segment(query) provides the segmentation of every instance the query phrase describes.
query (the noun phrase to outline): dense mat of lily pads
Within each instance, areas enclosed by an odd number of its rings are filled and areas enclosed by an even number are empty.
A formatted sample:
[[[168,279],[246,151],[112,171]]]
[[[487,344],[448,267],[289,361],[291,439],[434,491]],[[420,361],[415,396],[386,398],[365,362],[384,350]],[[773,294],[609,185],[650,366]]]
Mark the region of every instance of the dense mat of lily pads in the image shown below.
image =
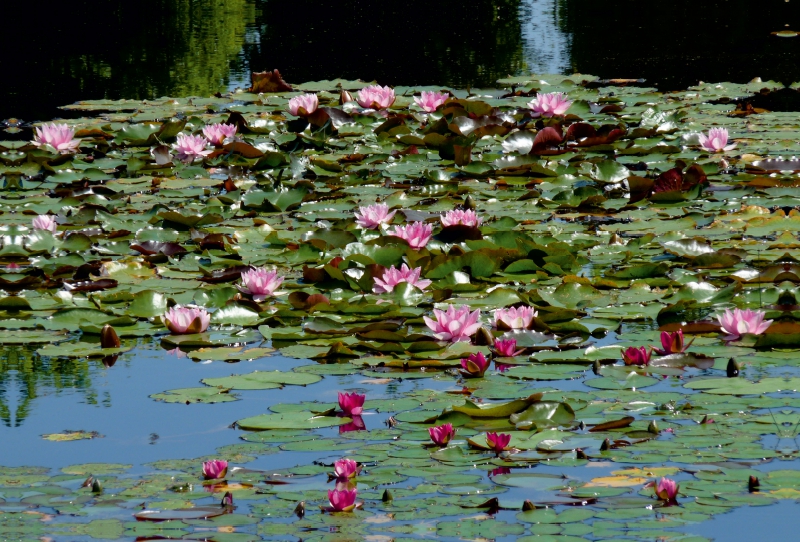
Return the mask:
[[[706,84],[676,93],[607,84],[589,76],[528,76],[499,81],[494,90],[371,87],[354,81],[321,81],[290,87],[270,73],[255,77],[251,92],[149,101],[87,101],[66,108],[86,116],[65,121],[70,126],[42,125],[29,137],[0,142],[2,245],[0,249],[0,344],[33,347],[39,357],[92,358],[109,366],[146,337],[195,359],[233,362],[277,354],[310,362],[292,371],[236,373],[152,396],[177,405],[237,401],[237,391],[311,385],[338,375],[358,374],[371,385],[341,394],[340,403],[302,402],[280,404],[237,421],[243,443],[200,458],[153,463],[145,476],[126,475],[129,464],[80,464],[55,472],[39,467],[0,468],[0,527],[19,536],[164,537],[232,541],[276,537],[321,540],[438,536],[470,539],[528,535],[539,541],[637,539],[693,540],[691,525],[732,509],[800,497],[797,443],[800,325],[798,241],[797,115],[743,107],[743,98],[782,87],[773,82]],[[278,471],[249,470],[246,463],[262,454],[312,452],[325,459]],[[385,427],[366,427],[362,415],[373,411],[391,415]],[[415,391],[398,395],[390,388],[398,380],[420,379]],[[66,433],[61,440],[92,437]]]

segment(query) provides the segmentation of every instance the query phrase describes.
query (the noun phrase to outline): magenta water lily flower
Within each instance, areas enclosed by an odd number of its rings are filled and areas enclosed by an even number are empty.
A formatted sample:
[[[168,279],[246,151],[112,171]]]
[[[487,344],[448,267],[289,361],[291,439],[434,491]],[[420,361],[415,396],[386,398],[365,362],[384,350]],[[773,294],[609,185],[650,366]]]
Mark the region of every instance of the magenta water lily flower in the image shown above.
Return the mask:
[[[288,110],[292,115],[305,117],[310,115],[317,110],[319,103],[317,95],[312,93],[307,93],[290,99],[288,105]]]
[[[433,281],[425,279],[420,279],[421,267],[410,269],[406,264],[402,264],[399,270],[394,265],[385,270],[381,278],[375,277],[374,281],[373,292],[377,294],[386,293],[391,293],[398,284],[405,282],[421,290],[427,288]]]
[[[237,131],[237,126],[233,124],[217,123],[203,127],[202,131],[206,139],[212,144],[216,146],[221,146],[225,139],[233,137]]]
[[[57,224],[54,217],[47,215],[39,215],[32,220],[32,225],[33,229],[50,231],[52,233],[56,233],[57,229]]]
[[[450,97],[448,93],[431,91],[422,91],[420,97],[414,97],[414,100],[420,108],[429,113],[434,112],[440,105],[444,104],[449,97]]]
[[[212,461],[203,462],[202,469],[203,477],[210,480],[223,478],[227,474],[228,462],[224,460],[210,460]]]
[[[525,329],[529,328],[533,320],[538,314],[536,310],[529,306],[520,306],[501,309],[496,309],[494,314],[495,320],[495,327],[504,327],[510,329]]]
[[[564,115],[573,102],[568,100],[566,94],[561,92],[555,92],[551,93],[538,93],[532,102],[527,105],[533,110],[535,117],[539,116],[548,117],[559,116]]]
[[[355,213],[356,223],[364,229],[377,229],[382,224],[390,222],[397,211],[389,212],[389,208],[387,204],[380,204],[376,203],[365,207],[361,205]]]
[[[727,146],[729,135],[727,129],[723,128],[711,128],[707,136],[704,134],[700,134],[699,137],[700,144],[702,148],[710,152],[722,152],[731,150],[736,147],[736,143]]]
[[[393,89],[387,86],[383,87],[379,85],[372,85],[359,90],[357,94],[356,101],[364,108],[380,110],[389,108],[395,102],[395,93]]]
[[[455,430],[452,425],[452,424],[448,423],[442,425],[428,428],[429,435],[433,443],[441,447],[447,446],[450,441],[455,435]]]
[[[352,393],[346,393],[338,392],[338,400],[339,406],[343,413],[349,416],[359,416],[363,411],[363,405],[365,401],[365,395],[358,394],[354,392]]]
[[[622,350],[622,357],[625,365],[648,366],[650,360],[651,352],[644,347],[629,347],[629,348]]]
[[[728,309],[721,315],[716,316],[722,330],[727,334],[723,340],[735,340],[747,333],[754,334],[763,334],[774,320],[768,320],[764,321],[765,312],[756,310],[747,309],[743,310],[737,308],[732,310]]]
[[[335,462],[334,467],[334,475],[339,480],[346,480],[354,477],[359,473],[360,469],[356,461],[344,458]]]
[[[522,354],[524,351],[524,349],[516,350],[516,339],[508,339],[504,340],[496,339],[494,344],[494,348],[497,355],[501,357],[513,357]]]
[[[176,334],[187,334],[202,333],[207,329],[210,322],[210,316],[208,312],[201,308],[183,307],[176,305],[168,310],[163,317],[164,323],[171,333]]]
[[[418,250],[425,247],[432,237],[432,226],[423,222],[414,222],[410,224],[402,226],[395,226],[394,230],[390,231],[389,234],[405,240],[412,249]]]
[[[205,137],[198,135],[189,135],[181,133],[177,135],[176,142],[172,146],[180,160],[192,160],[198,157],[204,157],[214,152],[207,148],[207,141]]]
[[[278,275],[276,271],[269,271],[264,268],[257,268],[241,273],[242,285],[235,286],[244,294],[252,295],[253,301],[259,303],[263,301],[268,297],[272,296],[284,280],[284,277]]]
[[[336,489],[328,491],[328,496],[331,508],[335,511],[340,512],[351,512],[355,507],[355,503],[357,495],[357,489],[347,490],[340,490]]]
[[[660,338],[663,349],[656,348],[652,350],[659,355],[667,355],[684,352],[692,343],[694,339],[685,345],[684,340],[684,336],[682,330],[679,329],[678,331],[670,333],[665,331],[661,332]]]
[[[479,352],[480,353],[471,354],[467,359],[461,359],[461,364],[462,368],[460,371],[462,375],[468,378],[478,378],[483,377],[490,364],[489,360],[487,360],[483,354]]]
[[[654,483],[654,488],[656,496],[661,500],[669,502],[675,500],[680,486],[673,480],[663,476],[657,483]]]
[[[462,225],[472,227],[477,227],[481,225],[483,219],[476,214],[474,210],[451,210],[442,215],[440,220],[443,226],[448,227],[446,226]]]
[[[502,433],[490,432],[486,436],[486,441],[487,445],[490,449],[498,454],[503,451],[507,448],[509,444],[511,439],[511,435]]]
[[[32,143],[37,146],[43,146],[48,145],[62,154],[76,153],[82,140],[74,138],[74,131],[66,124],[61,124],[51,123],[36,128],[34,132],[34,139]]]
[[[479,317],[481,312],[478,309],[471,313],[468,306],[464,305],[457,309],[454,305],[450,305],[445,311],[434,309],[433,312],[435,320],[426,316],[423,316],[424,321],[437,339],[441,341],[458,342],[468,342],[480,327]]]

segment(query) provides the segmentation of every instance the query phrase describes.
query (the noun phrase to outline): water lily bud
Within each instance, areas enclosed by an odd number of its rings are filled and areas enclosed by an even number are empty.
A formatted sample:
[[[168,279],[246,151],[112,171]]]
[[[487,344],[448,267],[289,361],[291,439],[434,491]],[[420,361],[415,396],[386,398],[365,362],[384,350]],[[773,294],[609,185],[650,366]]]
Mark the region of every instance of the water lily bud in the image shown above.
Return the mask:
[[[393,500],[393,496],[390,491],[387,488],[380,499],[384,502],[388,502]]]
[[[653,419],[649,424],[648,427],[648,432],[655,434],[659,434],[659,432],[660,432],[656,423]]]
[[[758,490],[760,487],[760,483],[758,478],[754,476],[750,475],[748,482],[748,490],[751,492],[759,491]]]
[[[486,346],[494,344],[494,339],[492,335],[485,327],[481,326],[477,331],[474,337],[474,344],[481,346]]]
[[[592,370],[595,375],[599,375],[602,367],[600,362],[597,360],[595,360],[592,365]]]
[[[734,377],[738,377],[740,369],[739,365],[734,358],[730,358],[727,365],[726,370],[727,377],[731,378]]]
[[[121,346],[121,342],[113,327],[107,324],[102,327],[101,333],[101,348],[118,348]]]
[[[525,500],[522,506],[522,511],[528,511],[535,510],[536,506],[529,500]]]
[[[611,449],[611,443],[609,439],[607,437],[603,442],[600,448],[601,451],[606,451],[610,449]]]
[[[229,491],[225,493],[221,502],[221,506],[224,507],[233,507],[233,498],[232,493]]]
[[[92,493],[101,493],[103,490],[100,480],[95,478],[92,482],[91,489]]]
[[[584,460],[588,460],[588,457],[582,449],[578,448],[577,450],[576,448],[576,459]]]
[[[301,519],[304,517],[305,513],[305,503],[304,501],[300,501],[297,505],[294,510],[294,513],[297,517]]]
[[[352,95],[347,91],[346,90],[342,90],[340,94],[339,103],[339,105],[343,105],[346,103],[354,101],[354,99]]]

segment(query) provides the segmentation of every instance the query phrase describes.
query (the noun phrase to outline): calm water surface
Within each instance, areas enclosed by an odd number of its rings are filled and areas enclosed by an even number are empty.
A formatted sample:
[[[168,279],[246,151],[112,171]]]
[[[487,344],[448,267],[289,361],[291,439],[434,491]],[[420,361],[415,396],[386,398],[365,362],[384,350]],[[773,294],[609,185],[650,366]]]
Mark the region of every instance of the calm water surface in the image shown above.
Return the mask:
[[[250,71],[279,68],[289,82],[341,78],[372,80],[391,85],[492,86],[499,77],[532,73],[589,73],[605,78],[642,78],[664,90],[685,88],[701,80],[745,82],[757,76],[789,83],[800,80],[800,37],[780,38],[771,33],[782,30],[800,30],[800,1],[774,0],[759,3],[757,12],[744,0],[641,2],[634,0],[476,0],[470,3],[442,0],[433,5],[422,0],[383,4],[379,9],[355,0],[142,0],[138,2],[108,1],[98,10],[95,2],[80,1],[58,4],[37,13],[36,32],[25,23],[6,25],[0,37],[4,53],[0,59],[4,80],[0,93],[0,118],[47,119],[63,114],[55,107],[82,99],[119,98],[144,99],[170,95],[204,95],[248,84]],[[29,9],[20,2],[4,7],[7,21],[25,21]]]

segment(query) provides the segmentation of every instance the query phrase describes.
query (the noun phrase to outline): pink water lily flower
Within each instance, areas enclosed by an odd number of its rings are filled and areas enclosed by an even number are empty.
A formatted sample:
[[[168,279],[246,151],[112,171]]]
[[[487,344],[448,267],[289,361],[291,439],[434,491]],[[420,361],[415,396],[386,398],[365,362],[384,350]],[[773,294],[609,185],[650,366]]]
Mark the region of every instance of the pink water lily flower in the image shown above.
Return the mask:
[[[572,101],[568,100],[566,94],[561,92],[555,92],[551,93],[538,93],[532,102],[527,105],[534,111],[534,117],[541,116],[547,117],[560,116],[564,114],[572,104]]]
[[[447,446],[448,444],[455,434],[455,430],[451,423],[441,425],[428,428],[429,435],[433,443],[441,447]]]
[[[479,317],[481,312],[478,309],[471,313],[468,306],[464,305],[457,309],[454,305],[450,305],[445,311],[434,309],[433,312],[435,320],[426,316],[423,316],[425,323],[433,332],[434,337],[441,341],[458,342],[468,342],[471,336],[475,334],[480,327]]]
[[[208,143],[205,137],[198,135],[189,135],[181,133],[177,135],[176,142],[172,146],[180,160],[192,160],[198,157],[204,157],[214,152],[206,147]]]
[[[204,479],[216,479],[223,478],[227,474],[228,462],[224,460],[210,460],[212,461],[203,462],[202,467],[202,471]]]
[[[163,319],[166,326],[172,334],[187,334],[202,333],[207,329],[210,322],[210,316],[208,312],[201,308],[183,307],[176,305],[168,310],[164,315]]]
[[[448,93],[431,91],[422,91],[420,97],[414,97],[414,100],[420,108],[429,113],[433,112],[451,96]]]
[[[478,378],[483,377],[490,364],[489,360],[487,360],[483,354],[479,352],[480,353],[471,354],[467,359],[461,359],[461,364],[462,368],[459,373],[468,378]]]
[[[654,352],[661,356],[684,352],[692,343],[694,339],[687,344],[684,344],[684,338],[682,330],[680,328],[678,331],[670,333],[665,331],[661,332],[660,338],[663,349],[655,348]]]
[[[523,305],[519,307],[513,307],[501,309],[496,309],[494,314],[495,318],[495,327],[504,327],[510,329],[528,329],[534,319],[538,314],[536,310],[532,307]]]
[[[256,268],[241,273],[242,285],[235,286],[244,294],[252,295],[253,300],[257,303],[264,301],[267,297],[272,296],[284,280],[284,277],[278,275],[276,271],[269,271],[265,268]]]
[[[630,347],[622,351],[622,357],[625,365],[648,366],[650,360],[651,352],[644,347]]]
[[[410,224],[402,226],[395,226],[394,230],[390,231],[389,234],[403,239],[408,242],[409,246],[413,249],[418,250],[425,247],[432,237],[432,226],[423,222],[414,222]]]
[[[334,475],[339,480],[346,480],[356,476],[360,469],[356,461],[344,458],[335,462],[334,467]]]
[[[389,212],[389,208],[387,204],[377,203],[365,207],[361,205],[355,213],[356,223],[364,229],[377,229],[381,224],[390,222],[397,211]]]
[[[41,126],[35,129],[33,144],[37,146],[43,146],[48,145],[62,154],[76,153],[82,140],[74,138],[74,131],[66,124],[60,124],[52,123]]]
[[[381,278],[375,277],[374,282],[373,292],[377,294],[392,292],[398,284],[405,282],[421,290],[427,288],[433,281],[425,279],[420,280],[421,267],[411,269],[405,264],[398,270],[394,265],[385,270]]]
[[[354,392],[352,393],[346,393],[338,392],[338,402],[340,408],[345,415],[352,416],[359,416],[363,411],[363,405],[365,401],[365,395],[358,394]]]
[[[334,511],[341,512],[351,512],[355,507],[355,503],[357,495],[357,490],[328,490],[328,496],[331,507]]]
[[[483,219],[476,214],[474,210],[451,210],[442,215],[440,219],[443,226],[448,227],[446,226],[462,225],[472,227],[477,227],[481,225]]]
[[[288,103],[288,110],[292,115],[305,117],[312,114],[317,110],[319,103],[317,95],[312,93],[307,93],[290,99]]]
[[[206,139],[212,144],[216,146],[221,146],[226,138],[231,138],[237,133],[237,126],[233,124],[217,123],[203,127],[202,131]]]
[[[357,94],[356,101],[364,108],[380,110],[389,108],[395,102],[395,93],[393,89],[387,86],[383,87],[379,85],[372,85],[359,90]]]
[[[486,435],[487,445],[490,449],[498,454],[503,451],[507,448],[509,444],[511,439],[511,435],[502,433],[490,432]]]
[[[673,480],[663,476],[654,486],[655,493],[659,499],[669,502],[675,500],[680,486]]]
[[[729,137],[728,130],[724,128],[710,128],[708,136],[701,134],[699,136],[699,140],[702,148],[710,152],[722,152],[731,150],[736,147],[736,143],[727,146],[728,139]]]
[[[510,339],[504,340],[496,339],[494,345],[494,349],[498,356],[505,357],[513,357],[522,354],[524,351],[524,349],[516,350],[516,339]]]
[[[33,229],[50,231],[52,233],[56,233],[57,229],[57,224],[54,217],[47,215],[39,215],[32,220],[32,225]]]
[[[753,310],[749,309],[743,310],[737,308],[732,310],[728,309],[721,315],[716,316],[722,331],[728,334],[722,339],[727,340],[735,340],[747,333],[756,334],[764,333],[774,320],[768,320],[764,321],[765,313],[764,311]]]

